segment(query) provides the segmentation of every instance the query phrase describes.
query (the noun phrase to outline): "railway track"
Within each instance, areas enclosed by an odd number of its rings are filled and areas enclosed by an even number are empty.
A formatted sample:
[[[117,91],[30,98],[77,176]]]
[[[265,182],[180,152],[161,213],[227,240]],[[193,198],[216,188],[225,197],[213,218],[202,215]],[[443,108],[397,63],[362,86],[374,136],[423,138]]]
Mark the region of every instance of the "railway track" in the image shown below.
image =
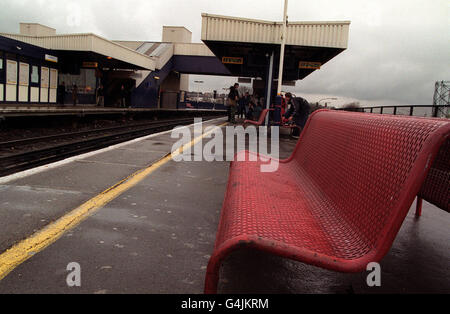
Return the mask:
[[[159,121],[152,123],[141,124],[99,129],[94,130],[53,135],[18,140],[5,142],[0,142],[0,148],[5,148],[12,147],[19,148],[38,143],[42,146],[48,145],[44,148],[32,149],[27,151],[0,156],[0,177],[57,161],[91,151],[99,149],[140,137],[167,130],[180,125],[187,125],[193,123],[193,118],[186,118],[173,120]],[[47,144],[53,141],[62,141],[65,143],[54,144]],[[67,143],[68,138],[72,139]],[[208,120],[207,116],[204,120]]]

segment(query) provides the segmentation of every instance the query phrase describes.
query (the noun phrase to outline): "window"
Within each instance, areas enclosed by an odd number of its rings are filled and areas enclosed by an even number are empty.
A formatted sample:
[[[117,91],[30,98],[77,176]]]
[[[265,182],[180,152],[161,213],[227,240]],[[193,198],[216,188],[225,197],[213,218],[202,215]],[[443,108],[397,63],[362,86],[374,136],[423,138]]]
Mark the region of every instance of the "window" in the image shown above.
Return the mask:
[[[38,66],[32,66],[31,79],[31,83],[33,83],[38,84],[39,82],[39,70]]]
[[[80,71],[80,75],[64,74],[59,73],[59,81],[65,83],[66,89],[67,91],[71,91],[74,84],[76,84],[78,89],[78,93],[80,94],[95,95],[96,81],[95,73],[95,69],[83,69],[83,67]]]

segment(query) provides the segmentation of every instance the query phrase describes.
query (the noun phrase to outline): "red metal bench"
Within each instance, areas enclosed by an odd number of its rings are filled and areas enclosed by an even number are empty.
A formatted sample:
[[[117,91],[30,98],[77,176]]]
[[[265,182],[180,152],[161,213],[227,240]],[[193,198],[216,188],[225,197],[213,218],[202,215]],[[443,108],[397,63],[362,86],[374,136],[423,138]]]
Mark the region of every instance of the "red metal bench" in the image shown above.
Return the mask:
[[[260,172],[261,162],[232,162],[213,254],[209,261],[205,282],[205,293],[216,293],[221,262],[234,250],[242,248],[253,248],[309,264],[341,272],[364,272],[368,263],[380,261],[389,250],[415,197],[418,193],[442,144],[450,137],[450,121],[446,120],[380,115],[362,113],[319,110],[311,115],[301,135],[295,150],[289,159],[280,161],[278,171],[271,173]],[[240,152],[247,155],[254,153]]]
[[[249,120],[245,120],[244,122],[244,126],[246,126],[248,124],[252,124],[258,126],[260,126],[264,124],[267,113],[272,109],[265,109],[263,110],[262,110],[258,121]]]

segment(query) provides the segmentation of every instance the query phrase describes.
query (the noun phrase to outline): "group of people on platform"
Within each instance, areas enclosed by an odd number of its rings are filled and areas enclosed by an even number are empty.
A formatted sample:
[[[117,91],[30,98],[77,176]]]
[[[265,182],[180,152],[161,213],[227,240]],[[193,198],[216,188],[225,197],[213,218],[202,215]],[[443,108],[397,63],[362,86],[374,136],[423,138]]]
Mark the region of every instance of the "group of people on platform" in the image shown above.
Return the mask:
[[[241,96],[238,90],[239,88],[239,83],[237,83],[230,87],[230,91],[228,95],[226,106],[228,111],[228,122],[236,123],[236,115],[238,115],[238,118],[243,118],[249,120],[258,120],[263,109],[262,105],[263,99],[255,95],[250,95],[249,92],[246,92]]]
[[[252,96],[247,92],[241,96],[239,92],[239,84],[235,83],[230,89],[226,104],[228,112],[228,122],[232,123],[236,123],[236,113],[239,118],[244,118],[248,120],[259,120],[263,108],[262,104],[265,100],[257,95]],[[310,113],[310,106],[307,100],[300,97],[293,97],[291,93],[286,93],[280,106],[280,110],[274,112],[279,112],[281,116],[280,123],[285,125],[288,124],[296,126],[293,130],[292,136],[298,136],[306,123]]]

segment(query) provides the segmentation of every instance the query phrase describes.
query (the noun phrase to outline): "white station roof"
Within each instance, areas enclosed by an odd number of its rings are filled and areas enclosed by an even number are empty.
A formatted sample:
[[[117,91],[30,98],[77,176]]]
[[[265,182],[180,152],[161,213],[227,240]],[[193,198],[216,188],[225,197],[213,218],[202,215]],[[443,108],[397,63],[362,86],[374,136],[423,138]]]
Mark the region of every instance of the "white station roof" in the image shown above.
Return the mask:
[[[281,44],[282,22],[278,22],[214,15],[202,13],[202,41],[209,41],[240,42],[268,44]],[[289,22],[287,30],[286,44],[296,46],[306,46],[336,48],[346,49],[348,44],[348,38],[350,21],[314,22]]]
[[[138,66],[148,70],[155,70],[156,64],[152,58],[115,42],[110,41],[92,33],[80,34],[50,35],[52,36],[34,36],[18,34],[10,34],[0,33],[0,35],[37,46],[53,50],[84,51],[92,52],[96,53]]]

